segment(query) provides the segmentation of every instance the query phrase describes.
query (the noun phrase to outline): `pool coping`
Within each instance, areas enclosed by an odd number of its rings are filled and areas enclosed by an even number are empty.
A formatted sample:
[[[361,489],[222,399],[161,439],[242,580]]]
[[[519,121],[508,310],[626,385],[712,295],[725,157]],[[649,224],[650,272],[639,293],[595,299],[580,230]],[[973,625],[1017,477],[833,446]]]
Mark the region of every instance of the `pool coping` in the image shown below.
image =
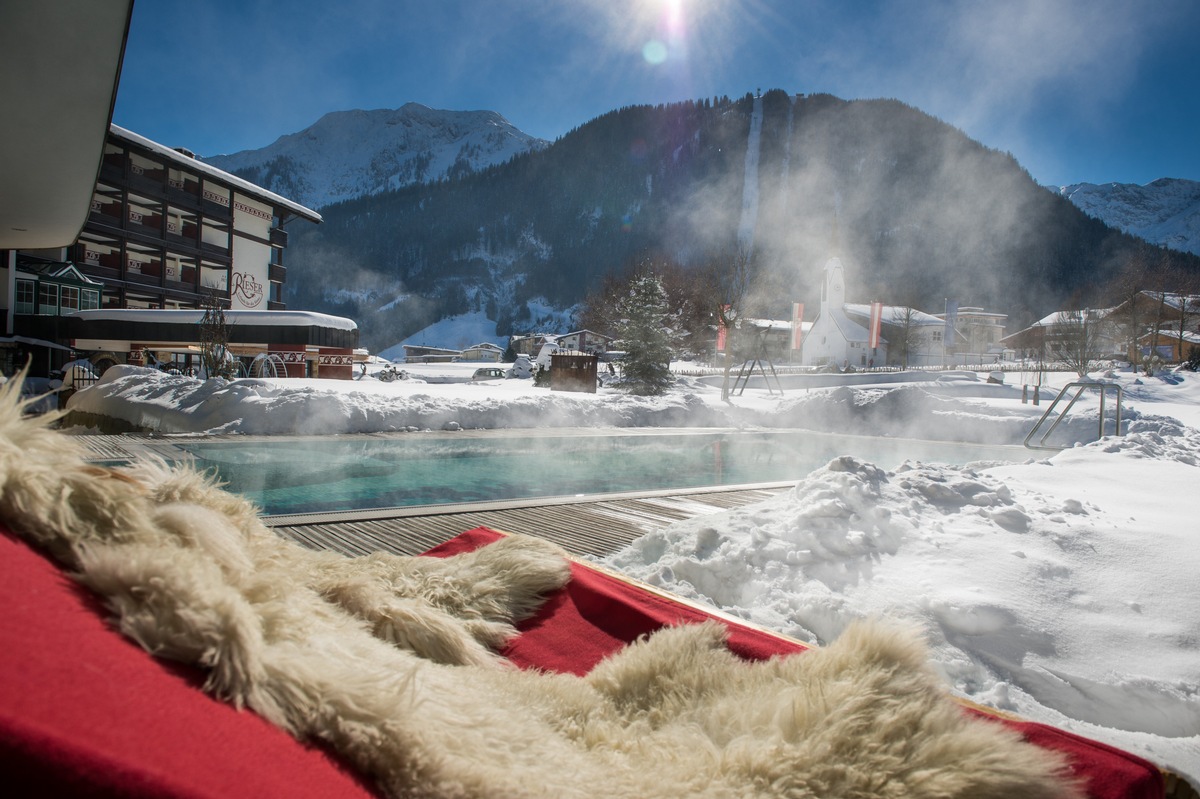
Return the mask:
[[[267,527],[366,521],[486,512],[614,501],[632,500],[744,491],[779,491],[796,485],[797,480],[787,480],[733,485],[714,485],[680,488],[519,498],[506,500],[397,506],[382,508],[291,514],[261,515],[260,518]]]

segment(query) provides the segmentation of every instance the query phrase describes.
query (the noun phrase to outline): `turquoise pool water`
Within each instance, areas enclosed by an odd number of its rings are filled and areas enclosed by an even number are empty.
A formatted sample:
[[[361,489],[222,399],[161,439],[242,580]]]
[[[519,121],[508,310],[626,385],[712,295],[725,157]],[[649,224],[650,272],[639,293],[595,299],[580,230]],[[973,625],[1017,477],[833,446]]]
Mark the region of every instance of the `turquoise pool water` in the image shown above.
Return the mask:
[[[1029,456],[1022,447],[971,445],[786,431],[593,435],[530,435],[447,436],[412,434],[386,438],[365,436],[179,442],[178,446],[192,455],[201,469],[213,469],[231,490],[243,495],[272,515],[555,496],[565,496],[794,480],[840,455],[855,455],[890,470],[907,459],[959,464],[980,460],[1020,461]]]

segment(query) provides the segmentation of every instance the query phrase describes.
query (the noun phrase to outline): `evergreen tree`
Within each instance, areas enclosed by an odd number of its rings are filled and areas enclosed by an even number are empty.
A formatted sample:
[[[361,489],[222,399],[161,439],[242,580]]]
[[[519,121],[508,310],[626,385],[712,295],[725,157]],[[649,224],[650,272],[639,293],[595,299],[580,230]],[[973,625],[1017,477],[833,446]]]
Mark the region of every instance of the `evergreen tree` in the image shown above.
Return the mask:
[[[673,380],[668,366],[672,355],[670,343],[674,334],[665,291],[659,278],[650,273],[635,278],[630,284],[628,291],[618,304],[618,347],[626,352],[623,362],[624,384],[631,392],[640,395],[661,395]]]

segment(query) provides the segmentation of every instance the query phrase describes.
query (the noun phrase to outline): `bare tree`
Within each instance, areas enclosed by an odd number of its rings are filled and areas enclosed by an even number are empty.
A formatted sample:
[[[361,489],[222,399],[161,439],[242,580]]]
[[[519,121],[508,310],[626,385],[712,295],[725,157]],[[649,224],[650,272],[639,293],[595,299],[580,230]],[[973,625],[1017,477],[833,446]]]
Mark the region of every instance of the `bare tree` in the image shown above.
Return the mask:
[[[750,290],[751,280],[751,262],[749,253],[739,248],[735,248],[715,256],[703,271],[701,278],[701,291],[719,330],[723,330],[725,335],[723,358],[722,400],[728,402],[730,391],[730,376],[734,361],[734,352],[741,347],[739,327],[744,315],[744,306]]]
[[[1181,279],[1179,286],[1179,325],[1177,330],[1178,338],[1178,350],[1181,360],[1188,359],[1188,348],[1186,342],[1186,333],[1191,330],[1200,330],[1200,277],[1200,273],[1189,273]]]
[[[216,291],[210,290],[204,296],[202,303],[204,314],[201,320],[199,336],[201,364],[207,377],[230,377],[232,371],[228,348],[230,333],[223,302]]]
[[[1056,321],[1048,332],[1047,346],[1052,358],[1063,362],[1082,378],[1090,371],[1092,363],[1103,354],[1104,343],[1108,337],[1109,324],[1099,312],[1089,309],[1061,311]]]
[[[1143,335],[1146,322],[1146,293],[1152,287],[1149,249],[1141,246],[1125,263],[1110,286],[1109,293],[1118,309],[1111,322],[1120,329],[1114,332],[1123,342],[1127,357],[1136,363],[1139,351],[1139,339]]]
[[[894,332],[891,337],[896,340],[889,343],[891,347],[895,347],[905,370],[909,367],[912,354],[921,350],[927,342],[927,332],[924,326],[918,323],[917,311],[905,304],[894,316],[889,322]]]

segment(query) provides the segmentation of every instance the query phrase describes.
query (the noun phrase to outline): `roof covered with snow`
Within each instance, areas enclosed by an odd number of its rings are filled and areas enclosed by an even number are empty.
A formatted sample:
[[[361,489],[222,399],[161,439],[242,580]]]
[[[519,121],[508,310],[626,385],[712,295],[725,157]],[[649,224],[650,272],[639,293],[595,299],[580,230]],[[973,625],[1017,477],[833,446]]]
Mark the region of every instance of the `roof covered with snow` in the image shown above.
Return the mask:
[[[287,310],[225,310],[226,322],[231,325],[252,325],[306,327],[322,327],[334,329],[352,331],[357,329],[357,324],[351,319],[311,311]],[[87,321],[121,321],[134,323],[200,324],[205,314],[205,309],[97,309],[76,312],[67,316]]]

